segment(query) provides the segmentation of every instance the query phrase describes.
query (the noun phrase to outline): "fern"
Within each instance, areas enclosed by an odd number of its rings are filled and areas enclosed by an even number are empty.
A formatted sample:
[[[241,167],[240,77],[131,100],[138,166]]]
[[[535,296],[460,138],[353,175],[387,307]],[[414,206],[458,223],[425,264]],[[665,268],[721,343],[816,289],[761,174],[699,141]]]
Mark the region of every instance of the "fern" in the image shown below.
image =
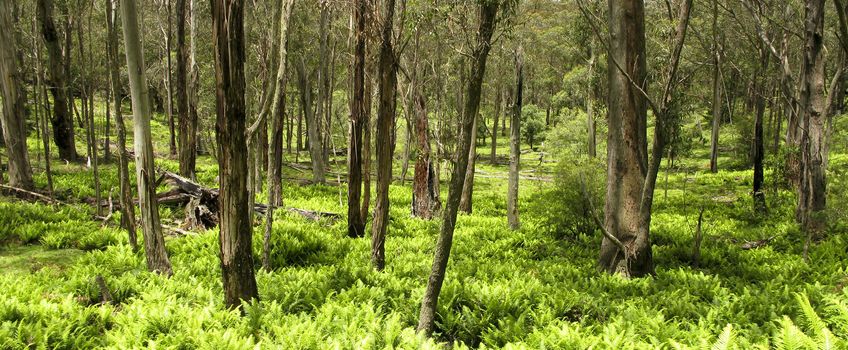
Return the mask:
[[[727,324],[719,336],[713,344],[711,348],[713,350],[725,350],[729,349],[733,342],[734,337],[733,328],[732,324]]]

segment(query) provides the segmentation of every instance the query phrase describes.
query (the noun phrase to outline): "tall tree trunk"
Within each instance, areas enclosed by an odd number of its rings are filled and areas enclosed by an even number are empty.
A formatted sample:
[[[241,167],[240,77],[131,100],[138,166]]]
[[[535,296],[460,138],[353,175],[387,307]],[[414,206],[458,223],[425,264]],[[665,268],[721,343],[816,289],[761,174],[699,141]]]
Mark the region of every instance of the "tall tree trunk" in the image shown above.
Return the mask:
[[[464,180],[463,188],[460,201],[459,210],[467,214],[472,214],[472,209],[474,177],[477,155],[476,149],[477,144],[478,124],[480,116],[478,115],[473,116],[471,143],[468,155],[468,163]]]
[[[216,138],[218,145],[218,158],[220,173],[229,175],[219,177],[220,232],[219,236],[222,277],[225,303],[229,308],[239,308],[242,301],[258,300],[259,296],[253,268],[252,235],[252,224],[248,208],[247,173],[245,128],[245,87],[244,70],[245,50],[244,46],[243,1],[237,0],[212,0],[213,35],[216,78],[216,96],[217,118]]]
[[[719,135],[721,119],[722,102],[721,85],[721,49],[719,48],[717,23],[718,13],[718,0],[713,0],[712,17],[713,62],[712,87],[713,94],[712,105],[712,128],[711,137],[710,160],[710,169],[712,173],[716,173],[718,169],[717,163]]]
[[[360,201],[362,190],[362,177],[363,173],[362,160],[362,135],[367,113],[365,81],[366,25],[368,10],[368,0],[357,0],[353,9],[353,14],[355,42],[352,66],[352,98],[350,108],[350,135],[348,153],[348,228],[347,232],[349,237],[364,237],[365,225],[364,217],[360,207]]]
[[[119,71],[120,63],[118,56],[117,8],[118,0],[110,0],[106,2],[107,34],[107,49],[109,64],[110,84],[112,101],[115,113],[115,119],[118,131],[118,166],[120,187],[119,196],[122,226],[128,231],[130,245],[135,252],[138,248],[136,229],[135,206],[131,189],[128,166],[129,162],[129,157],[126,147],[126,130],[121,108],[120,85],[120,75]]]
[[[515,55],[516,77],[516,88],[515,101],[511,115],[510,144],[509,173],[507,196],[507,216],[509,225],[512,230],[517,230],[520,225],[518,207],[518,196],[520,157],[520,120],[522,108],[523,82],[523,53],[520,47]]]
[[[765,98],[768,88],[763,77],[767,70],[770,56],[766,50],[761,50],[759,72],[755,77],[757,88],[755,107],[755,115],[753,161],[754,165],[753,184],[752,195],[753,193],[754,211],[757,213],[766,213],[767,207],[765,197],[765,193],[762,188],[764,181],[764,171],[763,167],[764,153],[763,119],[765,111]]]
[[[74,126],[69,106],[67,80],[67,72],[63,65],[63,57],[58,35],[53,17],[53,0],[38,0],[37,11],[43,37],[48,53],[48,71],[49,79],[48,88],[53,98],[53,112],[51,120],[54,140],[57,146],[60,158],[69,161],[75,161],[77,157],[74,138]],[[70,60],[66,56],[64,60]],[[71,54],[67,51],[66,55]]]
[[[36,63],[36,84],[34,93],[37,106],[36,109],[41,111],[40,120],[38,120],[41,130],[41,140],[43,147],[45,162],[45,172],[47,179],[47,191],[52,198],[54,190],[51,167],[49,134],[48,115],[50,109],[48,105],[47,90],[44,84],[44,70],[42,65],[41,52],[41,47],[40,42],[36,36],[33,36],[33,44],[32,46]],[[33,21],[33,32],[36,32],[37,19]]]
[[[321,150],[322,162],[326,164],[329,160],[329,152],[331,128],[327,105],[328,101],[332,98],[329,94],[330,93],[329,50],[329,24],[330,20],[329,5],[328,1],[319,1],[320,12],[319,19],[319,40],[318,93],[316,104],[316,115],[314,119],[318,128],[318,133],[321,138]]]
[[[286,74],[288,27],[290,17],[295,0],[284,0],[281,4],[278,15],[278,49],[276,81],[273,99],[270,146],[269,150],[269,163],[267,175],[268,179],[268,208],[266,212],[266,223],[263,246],[263,266],[267,271],[272,269],[270,258],[270,244],[273,222],[274,208],[282,205],[282,165],[283,121],[286,104]]]
[[[137,17],[138,13],[135,0],[123,0],[120,8],[124,35],[125,48],[133,111],[134,135],[134,144],[139,204],[141,212],[141,223],[145,246],[148,269],[168,276],[172,274],[171,265],[167,254],[158,210],[155,184],[154,159],[150,126],[150,102],[143,58]]]
[[[319,121],[320,117],[316,116],[312,106],[312,86],[305,65],[305,58],[301,57],[301,62],[297,67],[298,77],[301,93],[301,102],[303,113],[307,124],[308,142],[312,166],[313,182],[318,183],[325,183],[325,172],[321,145],[322,141],[319,131]]]
[[[197,116],[195,95],[197,69],[194,60],[194,16],[194,0],[177,0],[176,18],[177,24],[177,79],[176,84],[179,136],[179,154],[180,174],[191,179],[196,179],[195,169],[197,146]],[[190,43],[186,44],[186,25],[188,21],[191,33]]]
[[[363,221],[363,230],[369,214],[371,198],[372,138],[372,129],[371,116],[372,110],[371,106],[372,102],[373,84],[372,80],[373,74],[373,64],[372,69],[366,72],[365,81],[365,90],[363,122],[362,123],[363,127],[362,164],[363,191],[362,198],[362,202],[360,210],[360,215]]]
[[[587,119],[587,148],[589,157],[594,158],[597,156],[597,148],[596,127],[594,105],[594,84],[592,83],[594,80],[594,71],[596,58],[595,51],[590,43],[589,53],[590,55],[588,62],[588,79],[589,83],[587,87],[586,109]]]
[[[172,7],[172,0],[166,0],[167,13],[166,36],[166,71],[165,75],[167,94],[167,117],[169,132],[169,154],[173,157],[177,156],[177,149],[175,123],[173,112],[173,97],[174,93],[173,88],[172,65],[172,60],[171,56],[172,50],[172,17],[171,13]]]
[[[826,205],[826,179],[823,164],[825,106],[824,91],[824,68],[823,45],[824,0],[806,0],[805,4],[804,49],[801,77],[800,96],[801,119],[799,124],[801,132],[800,144],[801,148],[801,181],[798,189],[799,195],[796,216],[807,235],[807,243],[804,250],[806,254],[810,239],[823,230],[826,223],[823,211]]]
[[[2,93],[3,108],[2,113],[2,132],[9,159],[8,165],[9,185],[29,190],[34,187],[26,141],[27,134],[25,125],[26,113],[25,107],[26,97],[23,84],[22,73],[18,67],[17,52],[18,43],[15,34],[16,23],[12,18],[13,2],[4,2],[0,7],[0,28],[6,28],[0,32],[0,89]]]
[[[497,164],[497,155],[496,157],[498,142],[497,144],[498,130],[498,124],[500,116],[502,110],[503,96],[500,86],[497,86],[495,90],[495,112],[493,116],[493,126],[491,136],[491,142],[490,162],[493,166]]]
[[[486,62],[490,48],[492,35],[494,31],[498,9],[500,3],[496,1],[487,1],[480,3],[479,22],[476,45],[472,53],[471,68],[471,78],[468,82],[464,111],[459,123],[456,153],[456,166],[453,168],[447,203],[443,212],[443,221],[437,243],[435,248],[434,259],[431,271],[422,301],[417,331],[429,336],[433,333],[438,299],[444,280],[455,228],[460,196],[463,187],[465,174],[468,166],[468,158],[474,133],[473,126],[474,120],[478,114],[482,84],[485,72]]]
[[[383,270],[385,263],[385,242],[389,219],[388,215],[390,203],[388,193],[390,184],[392,180],[392,161],[396,136],[394,132],[395,128],[397,84],[397,73],[398,67],[396,53],[392,42],[393,36],[393,25],[395,0],[385,0],[384,5],[381,33],[381,43],[379,57],[378,76],[379,100],[377,120],[376,138],[381,141],[376,144],[377,178],[374,217],[372,224],[371,263],[377,271]]]

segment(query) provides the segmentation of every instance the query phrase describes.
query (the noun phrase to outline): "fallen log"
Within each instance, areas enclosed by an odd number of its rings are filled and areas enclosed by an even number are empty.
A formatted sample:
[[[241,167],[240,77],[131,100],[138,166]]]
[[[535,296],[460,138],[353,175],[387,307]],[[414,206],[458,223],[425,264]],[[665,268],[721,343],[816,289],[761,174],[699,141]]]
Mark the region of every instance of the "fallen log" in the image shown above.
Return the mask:
[[[296,208],[288,208],[287,210],[294,213],[298,214],[306,218],[317,222],[323,219],[329,219],[331,223],[341,219],[341,215],[337,213],[317,211],[314,211]]]
[[[17,197],[21,199],[28,200],[35,200],[42,201],[48,204],[63,204],[62,202],[42,194],[35,192],[3,184],[0,184],[0,189],[5,193],[10,193]]]

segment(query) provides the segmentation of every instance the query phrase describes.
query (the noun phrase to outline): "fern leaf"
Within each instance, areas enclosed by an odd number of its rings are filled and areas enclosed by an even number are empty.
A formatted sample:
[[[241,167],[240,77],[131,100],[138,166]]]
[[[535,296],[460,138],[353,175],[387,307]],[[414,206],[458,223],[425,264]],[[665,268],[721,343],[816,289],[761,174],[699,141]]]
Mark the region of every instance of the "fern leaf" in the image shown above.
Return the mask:
[[[711,350],[728,350],[733,341],[733,329],[732,324],[728,323],[716,340],[716,342],[712,345]]]

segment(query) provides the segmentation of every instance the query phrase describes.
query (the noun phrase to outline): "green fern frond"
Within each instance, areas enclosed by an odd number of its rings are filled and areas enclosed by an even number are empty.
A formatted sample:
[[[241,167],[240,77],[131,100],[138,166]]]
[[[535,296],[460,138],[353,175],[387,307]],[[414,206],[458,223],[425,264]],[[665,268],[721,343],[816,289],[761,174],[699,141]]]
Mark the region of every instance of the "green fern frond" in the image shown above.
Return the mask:
[[[805,293],[796,293],[795,296],[801,311],[807,327],[813,334],[816,338],[822,337],[825,332],[829,332],[827,325],[821,318],[814,309]]]
[[[728,323],[716,340],[714,344],[712,345],[711,350],[728,350],[733,342],[733,328],[732,324]]]

